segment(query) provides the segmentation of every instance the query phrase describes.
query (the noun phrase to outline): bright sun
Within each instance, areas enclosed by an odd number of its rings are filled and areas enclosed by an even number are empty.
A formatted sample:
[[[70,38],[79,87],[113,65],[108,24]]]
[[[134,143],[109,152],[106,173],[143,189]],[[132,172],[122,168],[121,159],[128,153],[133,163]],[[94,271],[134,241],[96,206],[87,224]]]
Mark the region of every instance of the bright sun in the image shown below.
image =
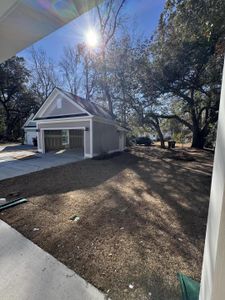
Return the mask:
[[[88,45],[89,46],[94,48],[95,47],[98,45],[99,39],[98,34],[96,33],[97,32],[91,29],[90,28],[86,34],[86,41]]]

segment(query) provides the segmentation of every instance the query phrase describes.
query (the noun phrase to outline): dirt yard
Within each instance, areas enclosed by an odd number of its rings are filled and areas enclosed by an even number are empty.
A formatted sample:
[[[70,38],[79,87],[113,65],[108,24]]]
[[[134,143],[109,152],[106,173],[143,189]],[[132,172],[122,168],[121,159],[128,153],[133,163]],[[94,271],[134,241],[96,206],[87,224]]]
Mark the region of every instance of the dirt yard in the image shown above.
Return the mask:
[[[1,212],[0,217],[28,238],[58,259],[101,290],[108,294],[112,300],[140,299],[165,300],[174,300],[179,299],[179,288],[176,276],[177,271],[192,276],[195,280],[200,280],[201,266],[206,223],[213,157],[211,153],[203,151],[186,150],[184,154],[178,150],[178,157],[170,151],[152,147],[146,148],[140,147],[110,159],[104,160],[87,160],[34,173],[6,180],[0,182],[1,197],[14,193],[28,198],[30,202]],[[181,157],[185,159],[187,155],[189,161],[177,159]]]

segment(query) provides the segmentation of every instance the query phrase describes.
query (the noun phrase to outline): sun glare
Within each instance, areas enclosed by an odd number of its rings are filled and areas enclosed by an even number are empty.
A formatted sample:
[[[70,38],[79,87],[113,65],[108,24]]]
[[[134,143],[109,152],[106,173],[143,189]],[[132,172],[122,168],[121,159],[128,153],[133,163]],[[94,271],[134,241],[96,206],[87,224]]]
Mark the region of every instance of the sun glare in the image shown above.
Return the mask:
[[[99,41],[99,39],[98,35],[95,30],[90,29],[86,34],[86,42],[88,45],[88,46],[93,48],[97,46]]]

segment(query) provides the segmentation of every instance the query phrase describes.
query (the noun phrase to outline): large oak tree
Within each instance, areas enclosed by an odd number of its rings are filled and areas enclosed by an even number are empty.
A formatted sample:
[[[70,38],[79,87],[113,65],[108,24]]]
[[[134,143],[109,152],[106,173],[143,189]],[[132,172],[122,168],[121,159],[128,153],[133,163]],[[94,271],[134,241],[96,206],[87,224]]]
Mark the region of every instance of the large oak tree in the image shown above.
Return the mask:
[[[216,122],[218,117],[218,112],[222,70],[225,45],[224,39],[225,33],[225,2],[221,0],[202,0],[198,1],[190,0],[169,0],[166,4],[165,9],[161,16],[159,26],[153,40],[149,46],[149,52],[143,56],[142,64],[146,80],[143,86],[144,92],[147,95],[152,92],[152,82],[154,85],[154,89],[159,90],[161,98],[169,100],[170,106],[166,105],[166,112],[159,111],[157,116],[163,118],[174,118],[186,126],[193,134],[192,146],[202,148],[210,131],[210,126]],[[175,112],[172,108],[177,106],[175,104],[181,108]]]

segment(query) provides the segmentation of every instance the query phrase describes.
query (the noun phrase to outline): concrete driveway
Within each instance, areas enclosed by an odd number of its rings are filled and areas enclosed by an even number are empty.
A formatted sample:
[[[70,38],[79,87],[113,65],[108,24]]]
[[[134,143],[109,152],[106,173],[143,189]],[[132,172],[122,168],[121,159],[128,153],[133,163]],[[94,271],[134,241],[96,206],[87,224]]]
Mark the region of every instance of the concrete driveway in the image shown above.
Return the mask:
[[[0,234],[1,238],[0,257],[0,299],[5,300],[45,300],[102,300],[106,299],[106,296],[71,270],[40,248],[4,222],[0,220]]]
[[[0,146],[0,180],[14,177],[34,172],[45,169],[78,161],[84,159],[83,155],[73,151],[69,151],[61,150],[57,152],[51,152],[44,154],[37,153],[36,148],[31,146],[14,144],[15,145],[8,145]]]

